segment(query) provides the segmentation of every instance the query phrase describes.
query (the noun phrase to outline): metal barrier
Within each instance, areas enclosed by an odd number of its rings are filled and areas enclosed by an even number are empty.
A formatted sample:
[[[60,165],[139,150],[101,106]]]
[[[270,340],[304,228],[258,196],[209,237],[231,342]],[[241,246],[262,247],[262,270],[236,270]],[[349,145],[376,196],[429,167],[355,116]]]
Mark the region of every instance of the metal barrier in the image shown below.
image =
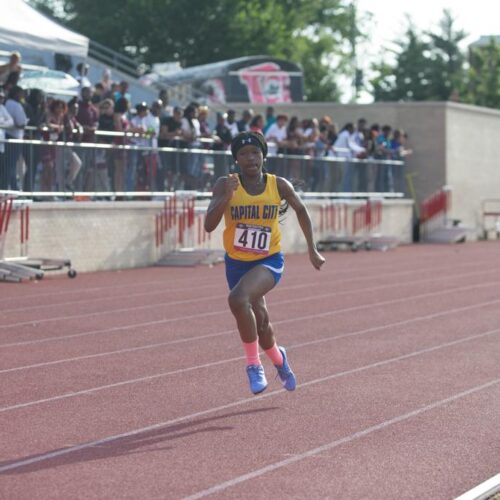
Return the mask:
[[[28,257],[29,249],[30,225],[30,210],[29,205],[32,200],[21,199],[17,199],[20,193],[5,191],[0,191],[0,279],[10,281],[20,281],[23,279],[43,279],[45,271],[59,270],[64,267],[68,267],[68,276],[72,278],[76,277],[76,272],[71,266],[70,259],[38,258]],[[19,213],[19,226],[20,230],[19,237],[19,256],[7,258],[5,256],[5,249],[7,234],[12,216],[15,212]]]
[[[337,250],[341,248],[347,248],[354,252],[362,248],[368,250],[374,249],[385,250],[396,246],[400,243],[396,238],[384,236],[381,232],[383,209],[382,200],[367,199],[362,205],[340,200],[330,200],[322,201],[320,207],[320,225],[317,245],[320,250]]]
[[[157,264],[164,266],[190,266],[202,263],[212,264],[222,260],[224,252],[219,249],[211,249],[211,234],[204,231],[204,220],[207,208],[196,207],[196,201],[200,194],[195,192],[177,191],[164,200],[163,209],[155,215],[155,244]]]
[[[497,240],[500,236],[500,199],[484,199],[481,204],[481,220],[482,224],[483,238],[487,240],[489,237],[490,233],[494,233]]]
[[[450,186],[444,186],[423,201],[420,205],[420,237],[423,241],[435,243],[461,243],[465,241],[468,233],[471,229],[462,226],[459,220],[451,220],[449,217],[449,212],[451,208],[452,192]]]
[[[0,160],[0,189],[17,189],[34,194],[83,192],[106,193],[111,196],[126,192],[160,192],[180,190],[210,191],[218,177],[232,172],[235,167],[230,151],[207,149],[214,146],[209,141],[206,147],[189,148],[140,146],[131,144],[83,143],[56,141],[10,139],[0,142],[5,143],[5,152]],[[303,191],[344,193],[367,192],[384,193],[384,197],[404,192],[403,177],[404,162],[394,160],[348,159],[336,157],[316,157],[309,155],[290,155],[278,154],[268,156],[265,166],[268,172],[293,180],[299,180],[300,187]],[[387,184],[387,169],[397,169],[397,186]],[[116,132],[102,133],[102,137],[111,133],[116,139]],[[121,141],[127,137],[121,134]]]

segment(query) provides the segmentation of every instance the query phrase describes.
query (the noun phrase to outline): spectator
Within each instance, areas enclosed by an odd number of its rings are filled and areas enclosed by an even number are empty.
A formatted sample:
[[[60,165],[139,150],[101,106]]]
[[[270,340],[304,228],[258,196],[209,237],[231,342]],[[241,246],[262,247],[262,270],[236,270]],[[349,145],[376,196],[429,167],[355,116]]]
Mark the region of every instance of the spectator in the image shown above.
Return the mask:
[[[95,133],[98,123],[98,112],[96,107],[91,103],[92,95],[92,89],[89,87],[83,87],[81,90],[81,99],[78,104],[78,112],[76,116],[77,121],[83,126],[82,143],[95,143]],[[81,153],[82,167],[75,181],[75,190],[94,190],[95,149],[89,148],[84,148]]]
[[[248,131],[250,122],[254,114],[253,110],[249,109],[247,109],[242,111],[242,117],[237,123],[238,132],[241,132]]]
[[[209,111],[207,106],[200,106],[198,112],[198,120],[200,124],[200,131],[201,137],[207,139],[212,137],[212,133],[208,123],[208,111]]]
[[[366,125],[366,119],[360,118],[357,123],[357,126],[353,133],[352,139],[357,146],[361,148],[355,155],[356,159],[363,160],[367,158],[367,154],[366,150],[367,140],[366,136],[367,132]],[[356,174],[355,185],[357,186],[357,190],[362,191],[366,191],[367,189],[369,173],[368,165],[365,163],[355,163],[354,168]]]
[[[96,150],[96,190],[101,191],[110,191],[110,180],[113,170],[113,150],[100,148]],[[99,112],[98,130],[104,132],[115,132],[113,116],[114,112],[114,103],[112,99],[106,98],[100,102],[98,106]],[[97,136],[99,144],[109,144],[113,143],[113,136],[109,135],[100,134]]]
[[[59,190],[66,190],[64,189],[74,190],[74,182],[80,170],[82,163],[79,155],[73,147],[67,145],[63,149],[63,153],[64,157],[62,163],[56,162],[57,169],[56,173]],[[63,123],[64,127],[63,134],[63,140],[66,142],[79,143],[83,134],[83,128],[76,118],[79,106],[77,97],[75,97],[68,102],[67,108],[67,112],[64,116]]]
[[[169,105],[169,100],[168,91],[165,89],[161,89],[159,92],[158,99],[162,101],[162,108],[160,114],[160,120],[166,119],[167,118],[173,115],[173,110],[172,106]]]
[[[5,94],[4,90],[0,86],[0,189],[8,189],[8,179],[6,162],[5,153],[5,146],[4,142],[2,142],[5,138],[5,129],[13,127],[14,123],[13,119],[7,110],[4,104],[5,100]]]
[[[171,148],[183,148],[187,147],[187,143],[183,141],[181,136],[182,132],[182,122],[183,110],[179,107],[174,107],[172,116],[162,118],[160,123],[159,146]],[[172,190],[177,187],[176,183],[180,176],[181,153],[175,152],[163,151],[161,154],[161,162],[165,172],[167,189]]]
[[[3,65],[0,65],[0,86],[4,86],[8,82],[10,75],[15,74],[19,77],[22,69],[20,64],[21,58],[21,54],[16,51],[12,52],[9,58],[9,62]],[[6,90],[4,87],[4,91]]]
[[[358,154],[366,150],[362,147],[358,146],[355,142],[353,137],[354,131],[354,125],[351,123],[347,123],[340,132],[333,146],[336,156],[345,159],[345,161],[342,167],[342,184],[341,188],[343,192],[353,192],[353,174],[354,167],[353,163],[349,161]]]
[[[376,143],[376,149],[375,158],[381,160],[388,160],[392,158],[392,153],[390,140],[390,136],[392,128],[388,125],[384,125],[382,128],[382,132],[377,136]],[[393,169],[386,165],[379,164],[377,171],[376,182],[376,187],[377,191],[386,192],[394,190]]]
[[[148,133],[151,138],[151,146],[154,148],[158,148],[158,143],[160,132],[161,123],[160,118],[163,106],[163,103],[159,98],[151,103],[150,112],[147,118],[147,127]],[[154,181],[151,185],[157,191],[165,191],[165,175],[160,156],[157,150],[151,152],[150,165],[152,178]]]
[[[131,138],[130,143],[138,148],[148,147],[152,144],[146,134],[148,129],[147,116],[149,112],[148,105],[144,102],[135,105],[136,112],[130,121],[130,125],[128,131],[138,135]],[[145,186],[144,169],[144,164],[143,157],[149,152],[139,149],[131,149],[129,153],[127,168],[126,191],[134,191],[136,187],[136,181],[141,180],[139,181],[141,191]]]
[[[187,143],[189,148],[200,148],[201,144],[199,140],[201,135],[200,126],[197,116],[197,108],[191,103],[184,111],[184,116],[182,120],[182,137]],[[197,153],[184,154],[183,168],[180,169],[183,176],[184,184],[184,189],[198,189],[202,170],[203,157]]]
[[[266,108],[266,120],[265,125],[263,129],[263,134],[265,135],[271,126],[272,125],[276,122],[275,111],[273,107],[270,106]]]
[[[303,140],[302,131],[300,127],[298,117],[294,115],[290,120],[287,129],[286,145],[278,149],[278,154],[292,155],[297,156],[302,154],[302,148]],[[296,180],[300,178],[301,160],[297,158],[286,158],[286,172],[285,177]]]
[[[129,127],[129,123],[127,118],[127,114],[129,109],[129,102],[126,98],[122,97],[115,102],[113,117],[114,131],[120,134],[113,139],[114,144],[118,146],[125,146],[128,142],[125,133]],[[125,171],[127,163],[127,155],[125,149],[115,149],[113,152],[113,162],[114,166],[113,179],[113,188],[115,192],[123,192],[125,189]]]
[[[226,120],[226,124],[227,128],[231,131],[232,137],[234,137],[239,133],[238,130],[238,126],[236,122],[235,117],[236,113],[233,109],[229,109],[227,112]]]
[[[377,138],[380,132],[380,126],[376,123],[372,124],[368,132],[366,140],[366,156],[368,160],[372,160],[376,158],[377,142]],[[376,177],[377,179],[378,164],[370,162],[366,165],[367,177],[367,186],[366,188],[369,193],[375,191]]]
[[[249,124],[249,130],[255,132],[261,133],[263,135],[264,122],[264,118],[261,114],[257,114],[252,117],[252,118]]]
[[[406,157],[412,154],[412,150],[406,148],[407,134],[398,129],[394,129],[390,145],[392,153],[391,159],[401,161]],[[394,190],[404,191],[404,165],[391,165],[386,167],[392,172],[393,185],[388,187]]]
[[[114,93],[114,99],[116,103],[121,97],[126,98],[129,103],[131,102],[131,97],[129,91],[128,93],[129,88],[129,84],[125,81],[121,81],[118,85],[117,89]]]
[[[49,144],[42,146],[41,151],[42,172],[41,173],[41,191],[53,191],[54,187],[54,173],[56,169],[56,161],[58,170],[63,169],[61,165],[63,161],[62,149],[58,146]],[[67,111],[67,107],[65,102],[59,99],[54,99],[49,106],[47,116],[47,131],[44,132],[44,139],[48,141],[54,142],[62,140],[64,128],[64,116]],[[61,190],[65,186],[60,186]]]
[[[100,101],[104,99],[106,93],[102,84],[100,83],[96,83],[92,97],[91,101],[93,105],[98,105]]]
[[[213,149],[217,151],[225,151],[230,147],[232,140],[232,134],[226,124],[226,116],[221,113],[217,113],[217,121],[215,131],[216,141],[213,146]],[[230,159],[227,155],[217,154],[214,157],[214,180],[229,173],[229,163]]]
[[[28,120],[28,126],[37,128],[34,130],[25,131],[25,138],[31,140],[38,140],[42,139],[42,128],[47,124],[47,116],[46,97],[43,91],[39,89],[31,89],[25,104],[25,110]],[[24,177],[23,188],[26,191],[33,191],[35,188],[35,181],[37,170],[37,166],[40,161],[40,148],[28,143],[23,145],[23,155],[26,160],[27,171]]]
[[[11,116],[13,120],[13,127],[6,129],[6,139],[22,139],[24,135],[24,129],[28,121],[22,102],[24,101],[24,90],[18,86],[14,86],[10,91],[5,107],[7,111]],[[5,149],[7,168],[7,189],[18,190],[17,173],[17,163],[23,159],[22,155],[23,151],[22,144],[6,143]]]
[[[102,73],[102,75],[100,83],[103,89],[105,95],[111,91],[112,80],[111,77],[111,71],[109,68],[105,68]]]
[[[287,131],[287,127],[288,119],[287,115],[282,114],[277,116],[277,120],[268,130],[265,137],[268,142],[268,149],[270,155],[278,153],[278,148],[282,147],[286,147]]]
[[[92,85],[87,75],[88,75],[89,65],[86,63],[81,62],[77,64],[76,69],[76,74],[75,78],[79,83],[80,90],[86,87],[92,87]]]

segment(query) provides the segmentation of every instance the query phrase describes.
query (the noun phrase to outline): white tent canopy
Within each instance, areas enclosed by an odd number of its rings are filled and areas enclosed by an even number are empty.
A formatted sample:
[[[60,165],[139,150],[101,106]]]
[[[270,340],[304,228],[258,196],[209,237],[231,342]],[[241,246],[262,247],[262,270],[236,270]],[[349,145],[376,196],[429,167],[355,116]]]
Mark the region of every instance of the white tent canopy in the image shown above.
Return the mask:
[[[49,51],[86,58],[88,50],[89,40],[85,37],[69,30],[58,24],[31,7],[22,0],[8,0],[3,6],[0,18],[0,44],[4,44],[20,50],[26,48]]]

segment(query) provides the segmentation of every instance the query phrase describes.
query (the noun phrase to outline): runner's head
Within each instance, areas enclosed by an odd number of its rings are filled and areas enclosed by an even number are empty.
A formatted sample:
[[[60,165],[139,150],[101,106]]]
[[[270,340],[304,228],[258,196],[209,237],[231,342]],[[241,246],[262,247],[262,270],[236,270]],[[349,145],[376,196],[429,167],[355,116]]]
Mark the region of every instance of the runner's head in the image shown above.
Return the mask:
[[[241,132],[233,138],[231,145],[231,149],[232,155],[235,161],[237,158],[237,154],[240,149],[246,146],[251,145],[258,147],[262,152],[263,158],[265,159],[267,155],[268,149],[267,144],[263,135],[257,132]]]

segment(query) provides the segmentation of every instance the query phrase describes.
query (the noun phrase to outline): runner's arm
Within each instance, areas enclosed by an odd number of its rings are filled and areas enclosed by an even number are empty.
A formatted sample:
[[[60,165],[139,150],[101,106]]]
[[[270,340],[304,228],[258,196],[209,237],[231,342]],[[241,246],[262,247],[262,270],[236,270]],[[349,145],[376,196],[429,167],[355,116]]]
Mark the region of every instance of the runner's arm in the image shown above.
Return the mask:
[[[222,177],[218,179],[214,187],[211,201],[207,210],[207,213],[205,218],[204,227],[207,232],[212,232],[218,225],[223,216],[225,210],[232,197],[234,192],[237,188],[239,183],[238,176],[230,174],[228,177]]]
[[[311,263],[318,271],[325,262],[324,257],[318,252],[314,241],[312,223],[308,210],[298,195],[290,182],[283,178],[277,177],[278,188],[280,195],[296,213],[298,221],[307,243],[309,256]]]

